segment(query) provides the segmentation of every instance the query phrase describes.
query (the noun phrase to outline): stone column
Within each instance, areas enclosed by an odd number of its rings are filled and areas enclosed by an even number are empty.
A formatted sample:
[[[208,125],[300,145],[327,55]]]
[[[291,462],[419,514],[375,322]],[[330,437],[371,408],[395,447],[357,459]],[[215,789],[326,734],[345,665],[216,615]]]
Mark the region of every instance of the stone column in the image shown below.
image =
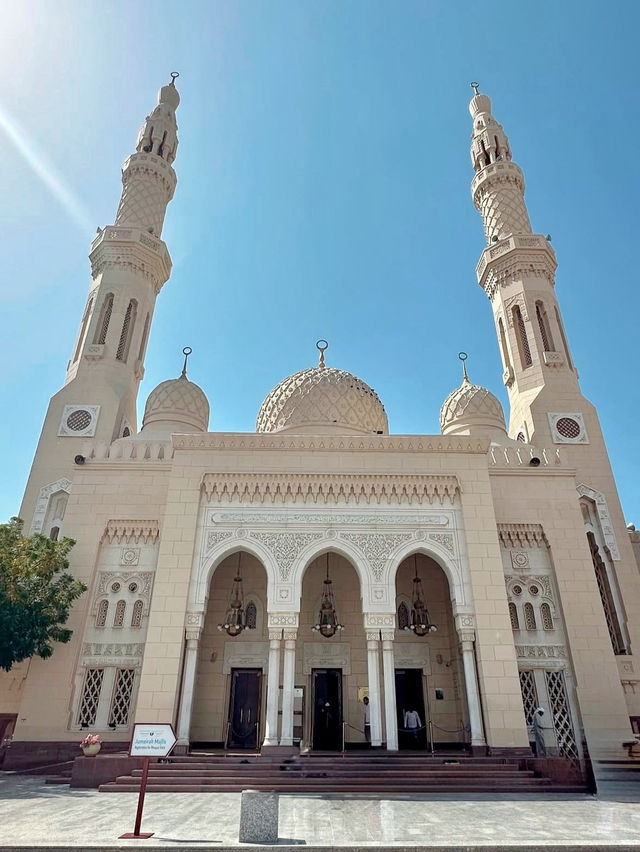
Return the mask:
[[[371,745],[379,748],[382,744],[382,716],[381,712],[382,698],[380,691],[379,664],[379,657],[380,631],[366,631],[367,647],[368,677],[371,735]]]
[[[394,646],[394,631],[390,630],[381,630],[383,663],[385,717],[387,750],[398,751],[398,738],[395,681]]]
[[[284,659],[282,705],[282,725],[280,745],[285,746],[293,746],[293,723],[294,701],[295,669],[295,656],[297,631],[284,629]]]
[[[176,749],[178,753],[187,753],[189,746],[189,739],[198,655],[199,640],[202,630],[201,626],[190,624],[185,633],[186,641],[182,687],[180,702]],[[189,615],[188,620],[196,620]]]
[[[474,651],[475,632],[471,630],[460,630],[459,635],[465,681],[471,732],[471,746],[484,748],[486,744],[484,733],[476,670]]]
[[[278,746],[278,713],[279,691],[280,651],[282,629],[270,630],[268,634],[270,638],[267,683],[267,696],[266,717],[264,746]]]

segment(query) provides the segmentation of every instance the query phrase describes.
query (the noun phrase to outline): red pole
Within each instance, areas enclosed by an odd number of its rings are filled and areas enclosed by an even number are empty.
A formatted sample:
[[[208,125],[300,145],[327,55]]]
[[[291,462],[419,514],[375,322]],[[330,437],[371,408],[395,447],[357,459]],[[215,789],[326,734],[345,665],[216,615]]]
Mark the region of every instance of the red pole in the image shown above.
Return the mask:
[[[150,759],[149,757],[144,757],[141,781],[134,832],[121,835],[119,839],[144,839],[153,836],[153,833],[140,833],[145,794],[146,792]]]

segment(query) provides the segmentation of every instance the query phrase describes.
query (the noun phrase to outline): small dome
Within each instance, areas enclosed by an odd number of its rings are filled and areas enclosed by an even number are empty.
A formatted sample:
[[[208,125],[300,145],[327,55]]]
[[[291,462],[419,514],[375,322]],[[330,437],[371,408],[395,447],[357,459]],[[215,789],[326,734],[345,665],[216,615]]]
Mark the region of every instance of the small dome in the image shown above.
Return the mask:
[[[492,106],[490,98],[486,95],[480,93],[476,93],[470,102],[469,109],[472,118],[474,118],[481,113],[487,113],[491,114]]]
[[[258,414],[256,432],[295,431],[316,434],[331,432],[354,432],[360,434],[388,434],[388,421],[384,406],[375,391],[359,378],[345,371],[321,365],[299,372],[285,379],[267,396]]]
[[[164,432],[170,434],[174,432],[206,432],[208,428],[210,409],[206,395],[198,385],[188,380],[184,372],[181,377],[161,382],[150,394],[146,403],[142,429],[146,432]]]
[[[472,384],[466,375],[462,385],[447,396],[440,413],[440,421],[442,434],[481,435],[502,439],[506,436],[506,427],[504,414],[502,406],[497,397],[484,387]]]

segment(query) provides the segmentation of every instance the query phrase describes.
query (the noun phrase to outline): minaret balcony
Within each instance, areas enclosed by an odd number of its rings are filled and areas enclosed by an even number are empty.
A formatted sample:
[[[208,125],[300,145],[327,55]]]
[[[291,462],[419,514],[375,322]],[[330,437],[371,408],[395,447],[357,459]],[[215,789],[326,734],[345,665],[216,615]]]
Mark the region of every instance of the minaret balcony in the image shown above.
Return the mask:
[[[476,269],[478,282],[492,299],[500,286],[510,282],[520,275],[546,278],[553,286],[557,264],[555,253],[548,239],[541,235],[528,235],[513,235],[492,244],[484,250]]]
[[[171,274],[172,263],[167,246],[162,240],[142,229],[119,226],[108,226],[100,231],[92,243],[89,256],[92,266],[93,279],[110,267],[124,267],[152,279],[157,294]]]

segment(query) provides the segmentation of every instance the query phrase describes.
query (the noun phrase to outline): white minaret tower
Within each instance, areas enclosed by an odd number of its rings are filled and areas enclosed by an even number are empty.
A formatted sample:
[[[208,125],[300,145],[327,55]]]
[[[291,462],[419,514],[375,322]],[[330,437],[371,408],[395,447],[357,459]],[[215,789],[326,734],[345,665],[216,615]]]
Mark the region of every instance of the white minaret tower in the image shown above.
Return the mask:
[[[180,100],[175,84],[175,71],[170,84],[162,87],[158,96],[158,104],[146,120],[139,134],[135,153],[126,160],[122,173],[123,190],[114,225],[101,230],[91,246],[92,281],[78,336],[68,365],[65,385],[50,401],[21,509],[26,531],[39,532],[56,537],[60,534],[71,479],[75,465],[82,462],[82,448],[87,438],[109,444],[116,438],[136,432],[136,403],[139,386],[144,374],[144,359],[157,296],[170,275],[171,261],[167,247],[161,237],[166,210],[175,190],[177,179],[172,165],[178,148],[176,113]]]
[[[614,654],[625,657],[624,665],[634,665],[627,658],[630,653],[640,653],[640,585],[615,482],[596,409],[581,393],[576,367],[572,359],[555,290],[556,257],[548,237],[533,233],[524,199],[525,183],[522,171],[513,161],[507,136],[493,116],[490,98],[476,90],[469,107],[473,122],[471,157],[475,175],[472,184],[472,198],[483,219],[488,246],[483,252],[477,268],[478,280],[491,300],[504,370],[503,376],[510,402],[509,436],[541,447],[556,448],[576,471],[577,497],[580,501]]]

